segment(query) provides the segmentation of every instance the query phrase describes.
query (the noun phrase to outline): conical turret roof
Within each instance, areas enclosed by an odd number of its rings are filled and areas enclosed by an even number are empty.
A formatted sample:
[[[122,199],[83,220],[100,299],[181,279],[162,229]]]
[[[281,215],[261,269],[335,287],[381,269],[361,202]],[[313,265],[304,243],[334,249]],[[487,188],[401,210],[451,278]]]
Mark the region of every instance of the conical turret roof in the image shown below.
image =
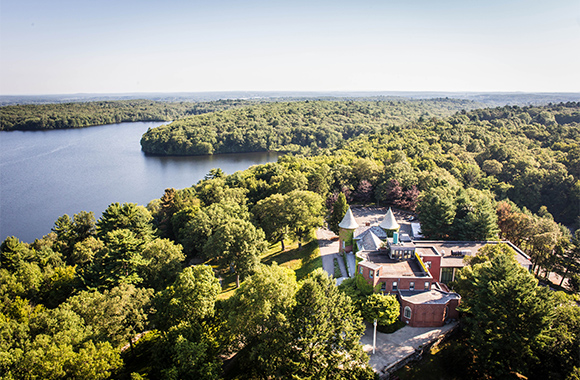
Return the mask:
[[[400,227],[395,218],[391,208],[390,207],[385,217],[379,226],[385,230],[398,230]]]
[[[349,207],[342,221],[340,222],[339,226],[340,228],[349,229],[355,229],[359,226],[355,220],[350,208],[351,207]]]

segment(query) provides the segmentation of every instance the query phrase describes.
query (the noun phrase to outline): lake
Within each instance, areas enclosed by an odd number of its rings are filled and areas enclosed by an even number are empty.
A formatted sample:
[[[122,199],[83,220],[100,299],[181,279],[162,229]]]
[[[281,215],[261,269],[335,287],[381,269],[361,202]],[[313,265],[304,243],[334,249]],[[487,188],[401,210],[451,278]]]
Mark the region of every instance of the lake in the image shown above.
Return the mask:
[[[94,212],[97,220],[109,204],[129,202],[147,205],[152,199],[161,198],[166,188],[173,187],[179,189],[194,185],[213,168],[221,168],[227,175],[254,165],[277,161],[278,153],[252,153],[186,157],[160,157],[144,155],[139,142],[142,134],[149,128],[160,126],[163,122],[135,122],[86,128],[43,131],[0,131],[0,241],[12,235],[26,242],[31,242],[49,233],[58,217],[66,214],[70,216],[83,210]]]

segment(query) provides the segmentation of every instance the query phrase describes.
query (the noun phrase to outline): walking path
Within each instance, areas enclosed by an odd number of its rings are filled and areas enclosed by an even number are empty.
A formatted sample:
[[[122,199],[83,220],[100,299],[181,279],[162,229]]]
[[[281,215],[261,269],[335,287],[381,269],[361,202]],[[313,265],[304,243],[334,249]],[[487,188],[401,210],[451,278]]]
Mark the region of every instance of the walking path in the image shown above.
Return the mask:
[[[319,245],[321,257],[322,257],[323,268],[330,276],[334,276],[334,259],[337,259],[341,272],[341,277],[337,279],[337,283],[342,282],[342,279],[349,276],[342,257],[338,254],[339,248],[339,244],[338,240],[330,240],[337,236],[330,230],[321,228],[316,231]]]
[[[354,277],[356,269],[356,262],[355,255],[352,253],[347,253],[346,260],[347,258],[348,273],[348,277]]]
[[[361,343],[364,351],[368,353],[370,357],[369,363],[375,371],[380,375],[384,375],[388,369],[415,353],[415,351],[436,340],[443,334],[456,327],[457,322],[453,322],[440,327],[431,328],[412,327],[406,326],[391,334],[385,334],[377,331],[376,347],[375,354],[372,354],[373,332],[373,324],[368,324],[364,334],[361,338]]]

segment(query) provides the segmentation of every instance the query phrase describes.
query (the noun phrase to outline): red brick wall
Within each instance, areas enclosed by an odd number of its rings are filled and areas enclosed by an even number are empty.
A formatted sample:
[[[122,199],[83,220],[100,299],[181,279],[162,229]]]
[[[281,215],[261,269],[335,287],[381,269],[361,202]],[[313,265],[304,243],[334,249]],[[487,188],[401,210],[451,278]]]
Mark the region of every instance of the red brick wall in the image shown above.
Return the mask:
[[[417,305],[401,300],[401,315],[402,321],[412,327],[438,327],[443,326],[444,320],[445,304],[419,304]],[[406,306],[411,307],[411,319],[404,318],[404,310]]]
[[[415,283],[415,290],[425,290],[425,282],[429,282],[429,290],[430,288],[430,284],[435,281],[429,278],[422,278],[402,277],[398,278],[384,277],[377,277],[375,269],[374,271],[373,278],[370,278],[370,272],[372,269],[366,267],[366,266],[359,264],[357,269],[357,273],[361,273],[370,285],[374,287],[379,286],[380,290],[380,283],[386,282],[386,292],[391,292],[401,290],[409,290],[410,285],[411,281]],[[394,281],[398,281],[398,285],[396,290],[392,290],[392,285]],[[362,273],[360,272],[360,268],[362,268]],[[380,269],[379,274],[380,276]]]
[[[375,278],[375,285],[380,284],[378,283],[386,282],[386,291],[390,292],[393,291],[392,286],[392,282],[397,281],[398,283],[397,290],[410,290],[410,283],[413,282],[415,283],[414,290],[420,291],[425,290],[425,282],[429,282],[429,290],[432,279],[420,278],[410,278],[406,277],[398,278],[390,278],[382,277],[378,279]]]
[[[448,302],[449,310],[449,314],[448,318],[451,319],[459,319],[459,313],[457,310],[457,306],[459,306],[460,301],[459,299],[455,299]]]
[[[439,256],[423,256],[422,259],[425,264],[430,261],[431,263],[429,270],[429,271],[435,282],[439,282],[440,281],[440,277],[441,257]]]
[[[373,278],[370,278],[370,273],[371,269],[359,264],[356,273],[361,274],[365,279],[369,285],[374,286],[372,287],[376,286],[379,281],[379,280],[376,275],[376,271],[373,270],[374,274],[373,273]],[[360,268],[362,268],[362,273],[360,272]]]
[[[402,299],[400,299],[401,305],[400,313],[402,321],[412,327],[439,327],[444,325],[446,316],[445,315],[447,305],[449,314],[446,318],[450,319],[458,319],[459,315],[456,309],[459,303],[459,300],[451,300],[446,304],[413,304]],[[411,318],[409,319],[405,318],[404,313],[405,306],[411,307]]]

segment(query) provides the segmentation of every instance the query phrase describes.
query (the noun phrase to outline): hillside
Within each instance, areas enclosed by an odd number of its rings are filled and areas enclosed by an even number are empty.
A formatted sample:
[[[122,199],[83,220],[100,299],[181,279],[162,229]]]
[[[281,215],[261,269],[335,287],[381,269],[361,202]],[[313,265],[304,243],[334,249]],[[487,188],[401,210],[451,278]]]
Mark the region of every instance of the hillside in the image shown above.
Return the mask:
[[[400,101],[387,100],[381,101],[307,101],[272,103],[185,118],[151,130],[144,134],[140,144],[146,153],[161,155],[198,155],[239,152],[276,151],[297,151],[301,147],[333,148],[341,145],[343,141],[358,135],[378,132],[385,128],[400,127],[412,121],[423,120],[428,118],[449,116],[460,110],[467,110],[476,108],[480,105],[469,101],[450,99],[434,99],[430,100]]]

